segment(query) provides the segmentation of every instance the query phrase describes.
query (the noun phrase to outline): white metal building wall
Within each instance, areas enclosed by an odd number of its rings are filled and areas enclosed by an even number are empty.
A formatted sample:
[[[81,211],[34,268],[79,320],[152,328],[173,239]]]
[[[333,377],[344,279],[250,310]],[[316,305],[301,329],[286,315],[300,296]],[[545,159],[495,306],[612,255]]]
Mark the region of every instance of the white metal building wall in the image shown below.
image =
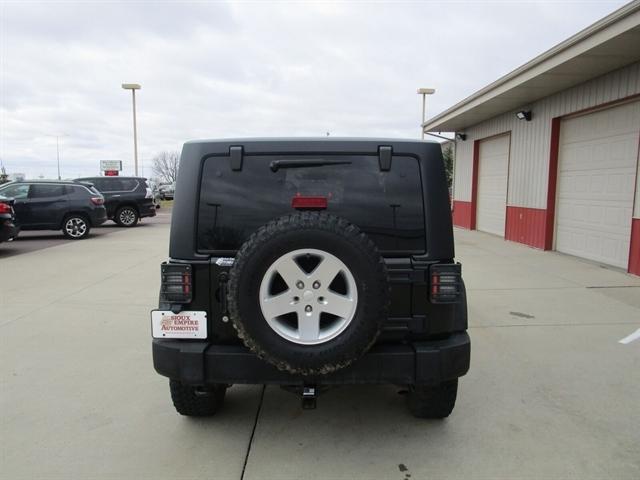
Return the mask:
[[[467,202],[471,201],[472,168],[473,146],[473,142],[468,139],[465,141],[456,141],[455,161],[454,182],[453,192],[454,196],[454,200],[458,200]]]
[[[640,93],[640,61],[628,66],[540,100],[530,105],[523,105],[521,109],[531,109],[534,115],[531,122],[516,119],[514,112],[503,114],[474,126],[466,130],[467,137],[466,141],[457,141],[454,199],[469,202],[471,198],[472,166],[473,160],[473,144],[476,140],[511,131],[511,147],[508,196],[508,205],[542,209],[546,208],[547,185],[551,130],[551,120],[557,117]],[[640,215],[640,206],[636,198],[636,216]]]
[[[477,229],[486,232],[504,237],[505,231],[507,189],[507,176],[509,161],[510,135],[500,135],[480,142],[479,149],[478,175],[477,212]]]

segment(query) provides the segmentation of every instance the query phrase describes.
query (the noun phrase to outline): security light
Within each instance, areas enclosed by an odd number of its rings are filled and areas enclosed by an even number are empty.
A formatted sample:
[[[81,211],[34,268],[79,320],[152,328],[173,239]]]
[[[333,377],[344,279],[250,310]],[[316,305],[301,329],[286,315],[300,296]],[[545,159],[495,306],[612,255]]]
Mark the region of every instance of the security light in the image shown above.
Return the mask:
[[[455,136],[456,139],[463,141],[465,141],[467,137],[467,134],[463,133],[456,133]]]
[[[520,120],[531,121],[532,117],[532,113],[529,109],[529,111],[524,111],[524,110],[516,113],[516,117]]]

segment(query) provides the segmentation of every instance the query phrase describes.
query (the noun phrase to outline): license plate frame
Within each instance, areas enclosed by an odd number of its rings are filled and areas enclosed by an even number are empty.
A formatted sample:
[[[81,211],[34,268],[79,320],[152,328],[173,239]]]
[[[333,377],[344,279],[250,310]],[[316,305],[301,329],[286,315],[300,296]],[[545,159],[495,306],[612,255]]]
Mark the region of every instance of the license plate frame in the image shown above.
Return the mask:
[[[158,339],[207,339],[207,311],[183,311],[176,313],[166,310],[151,310],[151,317],[152,337]]]

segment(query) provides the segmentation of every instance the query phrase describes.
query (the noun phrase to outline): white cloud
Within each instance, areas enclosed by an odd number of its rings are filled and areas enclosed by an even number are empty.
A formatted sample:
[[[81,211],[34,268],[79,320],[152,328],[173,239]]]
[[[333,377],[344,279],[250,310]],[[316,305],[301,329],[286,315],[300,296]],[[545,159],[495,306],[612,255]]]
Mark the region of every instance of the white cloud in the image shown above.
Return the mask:
[[[147,164],[154,153],[166,149],[179,149],[184,141],[195,138],[308,135],[398,136],[417,137],[421,102],[414,91],[420,86],[436,87],[437,94],[429,98],[429,113],[440,111],[622,5],[624,1],[598,2],[233,2],[0,2],[0,157],[9,171],[55,176],[55,138],[46,135],[61,134],[63,176],[97,173],[99,159],[121,159],[132,169],[131,94],[119,88],[122,82],[142,83],[138,96],[140,154]]]

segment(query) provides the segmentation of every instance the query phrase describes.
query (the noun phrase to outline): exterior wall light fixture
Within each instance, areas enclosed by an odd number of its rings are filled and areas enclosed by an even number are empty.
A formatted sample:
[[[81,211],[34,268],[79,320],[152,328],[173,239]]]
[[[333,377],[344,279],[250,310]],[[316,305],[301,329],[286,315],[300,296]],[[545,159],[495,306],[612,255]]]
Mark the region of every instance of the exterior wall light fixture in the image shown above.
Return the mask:
[[[523,110],[516,113],[516,117],[520,120],[531,121],[532,117],[532,113],[531,110],[527,111],[526,111]]]

